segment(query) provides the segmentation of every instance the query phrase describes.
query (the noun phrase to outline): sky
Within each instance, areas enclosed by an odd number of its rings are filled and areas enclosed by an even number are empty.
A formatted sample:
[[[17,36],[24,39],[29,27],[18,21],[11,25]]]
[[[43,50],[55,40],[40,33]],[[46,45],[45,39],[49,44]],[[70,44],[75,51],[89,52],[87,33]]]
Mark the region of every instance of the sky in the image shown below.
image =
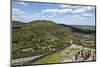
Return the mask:
[[[61,4],[47,3],[31,2],[25,2],[17,1],[13,1],[12,4],[12,20],[19,21],[23,22],[28,23],[35,20],[50,20],[60,24],[75,25],[90,25],[95,26],[95,6],[91,6],[79,5],[65,4]]]

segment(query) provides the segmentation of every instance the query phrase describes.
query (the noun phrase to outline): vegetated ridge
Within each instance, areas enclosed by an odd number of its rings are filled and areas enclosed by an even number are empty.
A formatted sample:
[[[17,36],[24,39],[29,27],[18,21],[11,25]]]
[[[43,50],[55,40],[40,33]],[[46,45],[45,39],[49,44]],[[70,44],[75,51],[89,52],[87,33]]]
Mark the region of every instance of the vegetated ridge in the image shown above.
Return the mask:
[[[55,22],[48,20],[37,20],[33,21],[29,23],[24,23],[16,21],[12,21],[12,58],[15,59],[24,57],[35,56],[44,54],[48,52],[51,52],[59,50],[63,48],[71,45],[71,42],[75,43],[73,44],[81,45],[85,47],[91,48],[95,48],[95,30],[90,30],[86,29],[84,30],[80,28],[77,28],[73,26],[68,25],[56,24]]]

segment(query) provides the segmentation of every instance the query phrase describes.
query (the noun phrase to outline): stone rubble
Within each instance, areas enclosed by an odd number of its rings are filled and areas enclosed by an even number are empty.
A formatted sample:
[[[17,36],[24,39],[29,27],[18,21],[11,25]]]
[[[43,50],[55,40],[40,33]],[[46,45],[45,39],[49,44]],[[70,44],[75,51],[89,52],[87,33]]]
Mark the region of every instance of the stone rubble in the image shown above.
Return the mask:
[[[87,50],[81,50],[77,51],[70,55],[74,58],[72,58],[72,62],[83,61],[95,61],[96,59],[95,54],[95,50],[91,49]]]

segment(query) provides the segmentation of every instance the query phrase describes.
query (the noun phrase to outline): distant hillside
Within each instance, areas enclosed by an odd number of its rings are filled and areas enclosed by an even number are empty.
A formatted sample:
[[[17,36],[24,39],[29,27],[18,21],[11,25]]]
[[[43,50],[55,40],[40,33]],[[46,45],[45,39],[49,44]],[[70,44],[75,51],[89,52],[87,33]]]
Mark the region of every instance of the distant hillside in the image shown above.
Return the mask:
[[[16,21],[12,21],[12,25],[17,25],[26,24],[24,22]]]
[[[70,25],[77,28],[79,28],[85,30],[90,30],[95,31],[96,26],[95,28],[95,26],[83,25]]]
[[[72,30],[80,33],[89,34],[93,33],[94,35],[96,32],[95,26],[82,25],[70,25],[58,24],[61,25],[65,27],[71,27],[69,28],[74,29]]]
[[[23,57],[33,56],[43,54],[45,53],[59,50],[63,48],[71,45],[72,41],[73,41],[74,44],[82,45],[87,47],[91,48],[95,48],[94,43],[95,45],[95,34],[85,34],[81,32],[81,33],[77,31],[73,31],[73,29],[76,30],[74,29],[78,30],[77,29],[70,26],[66,26],[66,27],[62,25],[56,24],[55,22],[47,20],[36,20],[29,23],[26,23],[26,24],[15,21],[12,21],[12,47],[13,59]],[[86,41],[93,41],[94,42],[90,42],[89,47],[87,44],[86,46],[87,42],[85,44],[85,45],[82,44],[80,40],[82,40],[83,39],[87,39],[88,39],[89,40]],[[88,38],[89,35],[92,38]],[[93,44],[91,47],[91,43]]]

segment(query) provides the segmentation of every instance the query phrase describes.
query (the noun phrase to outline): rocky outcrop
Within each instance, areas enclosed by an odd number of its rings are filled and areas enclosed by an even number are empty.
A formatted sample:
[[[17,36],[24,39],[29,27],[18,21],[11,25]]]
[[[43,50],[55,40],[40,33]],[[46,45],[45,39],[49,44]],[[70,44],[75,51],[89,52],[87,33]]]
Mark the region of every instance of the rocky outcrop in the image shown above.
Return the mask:
[[[72,55],[73,58],[72,60],[73,62],[82,61],[95,61],[96,59],[95,54],[95,50],[91,49],[87,50],[83,50],[75,51],[77,52],[73,53],[73,57]]]
[[[96,59],[96,50],[91,48],[88,48],[74,44],[73,44],[69,47],[68,47],[60,52],[60,55],[62,58],[61,62],[76,62],[89,61],[95,61]]]

